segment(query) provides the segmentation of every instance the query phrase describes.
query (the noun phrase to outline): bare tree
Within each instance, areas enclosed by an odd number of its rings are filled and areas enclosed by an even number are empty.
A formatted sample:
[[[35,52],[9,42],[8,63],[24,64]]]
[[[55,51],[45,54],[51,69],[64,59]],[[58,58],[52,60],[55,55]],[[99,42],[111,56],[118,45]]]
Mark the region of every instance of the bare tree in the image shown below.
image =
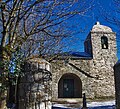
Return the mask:
[[[110,3],[113,5],[113,9],[112,7],[109,12],[106,12],[105,8],[104,10],[103,8],[104,14],[104,18],[105,16],[106,20],[113,24],[118,25],[116,26],[120,26],[119,13],[120,15],[120,1],[118,0],[112,0],[114,1]]]
[[[119,44],[120,40],[120,16],[119,18],[120,14],[120,1],[118,0],[112,0],[111,3],[111,8],[108,10],[107,10],[102,7],[100,12],[101,12],[102,15],[105,20],[109,23],[116,33],[116,37],[117,36],[116,38],[117,42],[117,53],[119,57],[120,53],[119,52],[120,48]]]
[[[25,50],[26,56],[28,56],[37,52],[36,47],[39,49],[39,53],[42,54],[45,52],[49,51],[49,49],[45,50],[45,48],[50,48],[47,46],[54,46],[59,44],[60,40],[69,36],[69,32],[67,29],[62,27],[66,27],[65,21],[75,16],[76,15],[82,15],[86,12],[92,7],[90,4],[92,0],[63,0],[0,0],[0,13],[1,11],[0,18],[0,23],[1,29],[0,27],[1,32],[0,37],[0,60],[1,64],[0,69],[0,73],[1,81],[0,79],[1,86],[6,88],[2,91],[1,89],[0,96],[4,94],[4,96],[0,98],[0,109],[3,109],[4,107],[5,102],[6,98],[6,94],[7,90],[6,89],[9,82],[8,79],[8,71],[6,71],[6,66],[5,62],[8,61],[9,62],[12,56],[12,54],[19,50],[22,46],[25,51],[24,47],[26,46],[26,49],[30,43],[31,45],[28,49],[29,53],[27,54]],[[57,50],[54,47],[53,51]],[[28,45],[24,43],[28,43],[29,42]]]

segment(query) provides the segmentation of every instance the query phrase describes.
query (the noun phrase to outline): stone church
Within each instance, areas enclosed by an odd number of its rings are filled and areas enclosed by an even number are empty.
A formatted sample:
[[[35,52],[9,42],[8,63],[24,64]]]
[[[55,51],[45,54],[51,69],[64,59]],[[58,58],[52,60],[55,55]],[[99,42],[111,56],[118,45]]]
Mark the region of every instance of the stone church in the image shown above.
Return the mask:
[[[74,99],[78,98],[76,99],[82,98],[83,93],[85,93],[87,98],[92,98],[90,99],[99,98],[114,98],[115,94],[114,83],[114,74],[113,67],[115,64],[117,60],[116,53],[116,35],[112,30],[112,29],[97,22],[92,28],[86,39],[84,43],[84,48],[85,48],[84,52],[69,52],[60,54],[60,55],[49,63],[43,59],[38,58],[32,59],[28,61],[25,67],[26,76],[22,79],[19,85],[20,88],[19,93],[19,106],[25,106],[23,104],[28,101],[32,102],[32,100],[38,103],[39,101],[39,96],[41,100],[43,95],[48,97],[48,99],[52,99],[52,101],[54,101],[71,98]],[[46,72],[46,69],[50,74],[51,75],[46,75],[51,78],[51,82],[48,83],[43,81],[42,76],[47,77],[44,75]],[[41,69],[45,69],[44,73],[41,73]],[[52,92],[47,95],[46,93],[50,92],[51,91]],[[46,84],[46,86],[42,86],[44,85],[42,83]],[[24,109],[25,108],[21,107],[20,109]],[[31,89],[32,91],[29,90]]]
[[[83,52],[70,52],[66,54],[64,54],[60,56],[55,60],[51,63],[52,67],[52,98],[53,100],[57,100],[59,98],[81,98],[83,93],[86,93],[86,97],[89,98],[99,98],[114,97],[115,90],[114,87],[114,74],[113,67],[115,64],[117,59],[116,56],[116,35],[112,30],[112,29],[106,26],[102,25],[98,22],[93,26],[93,27],[89,34],[88,35],[84,43],[85,51]]]

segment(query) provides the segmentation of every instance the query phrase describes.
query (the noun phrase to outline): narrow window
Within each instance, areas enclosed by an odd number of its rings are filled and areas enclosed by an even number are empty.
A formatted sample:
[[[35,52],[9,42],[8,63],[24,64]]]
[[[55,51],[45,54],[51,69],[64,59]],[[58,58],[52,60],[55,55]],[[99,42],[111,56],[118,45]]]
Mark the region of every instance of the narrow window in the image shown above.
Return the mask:
[[[101,38],[101,43],[102,49],[108,49],[108,38],[104,36],[102,37]]]

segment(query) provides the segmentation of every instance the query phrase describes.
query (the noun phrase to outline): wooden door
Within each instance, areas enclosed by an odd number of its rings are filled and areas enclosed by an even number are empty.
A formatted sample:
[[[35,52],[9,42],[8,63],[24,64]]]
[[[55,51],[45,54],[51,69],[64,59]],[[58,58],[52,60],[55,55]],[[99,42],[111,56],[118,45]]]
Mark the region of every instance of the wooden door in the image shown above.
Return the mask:
[[[70,98],[74,97],[74,79],[64,79],[63,82],[63,97],[66,98]]]

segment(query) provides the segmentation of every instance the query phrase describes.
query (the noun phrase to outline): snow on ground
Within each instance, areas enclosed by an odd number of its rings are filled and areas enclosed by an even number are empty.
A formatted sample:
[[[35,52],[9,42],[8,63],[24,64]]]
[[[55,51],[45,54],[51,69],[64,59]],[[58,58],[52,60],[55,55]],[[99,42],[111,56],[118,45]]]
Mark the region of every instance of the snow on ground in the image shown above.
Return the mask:
[[[115,100],[112,100],[112,101],[98,102],[89,102],[87,103],[87,107],[89,107],[89,109],[116,109],[114,108],[115,104]],[[53,109],[81,109],[79,108],[70,108],[63,106],[65,105],[59,104],[54,104],[53,107]]]
[[[69,100],[65,100],[70,103],[75,103],[79,101],[72,99],[67,99]]]
[[[54,104],[53,107],[62,107],[67,108],[61,104]]]
[[[91,107],[100,106],[111,106],[115,105],[115,100],[111,100],[113,101],[100,102],[93,102],[87,103],[87,107]]]

